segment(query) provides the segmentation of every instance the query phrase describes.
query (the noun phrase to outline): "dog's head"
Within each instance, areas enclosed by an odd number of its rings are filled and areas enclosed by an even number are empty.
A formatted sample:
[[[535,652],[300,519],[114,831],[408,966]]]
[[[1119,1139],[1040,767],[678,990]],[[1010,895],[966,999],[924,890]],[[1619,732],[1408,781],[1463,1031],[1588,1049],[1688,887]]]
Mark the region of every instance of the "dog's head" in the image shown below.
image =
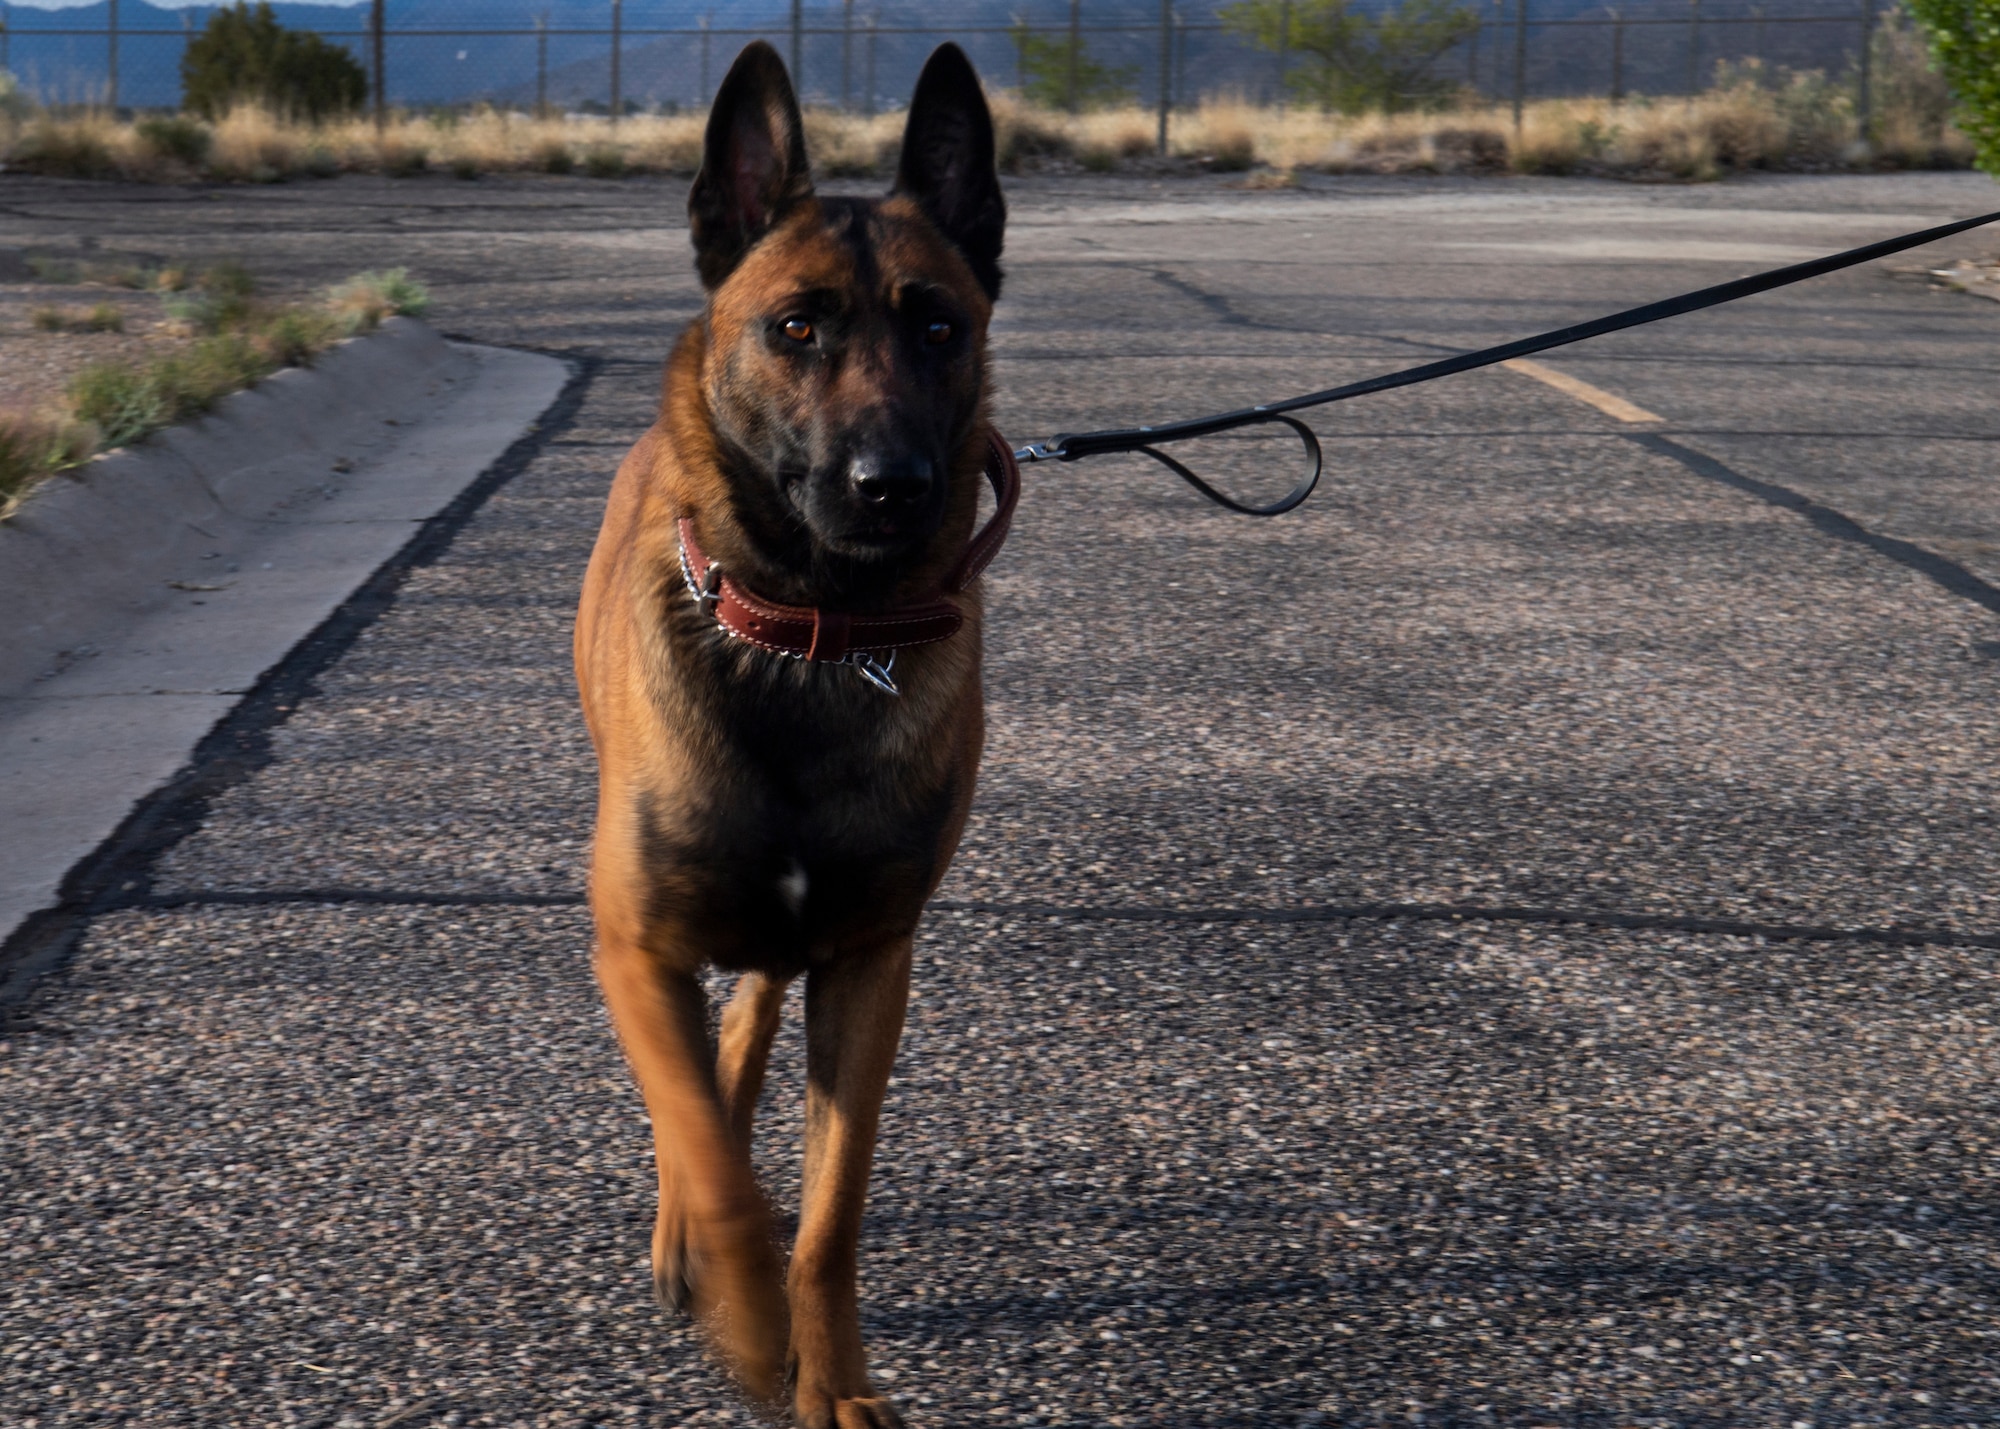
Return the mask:
[[[689,207],[699,272],[708,291],[704,394],[740,515],[767,534],[776,529],[810,545],[815,562],[894,570],[926,550],[977,474],[978,432],[983,415],[986,330],[999,287],[1005,208],[995,173],[992,121],[975,73],[962,51],[947,43],[930,56],[913,94],[894,188],[881,200],[818,197],[809,178],[799,106],[781,60],[760,41],[743,50],[717,94]]]

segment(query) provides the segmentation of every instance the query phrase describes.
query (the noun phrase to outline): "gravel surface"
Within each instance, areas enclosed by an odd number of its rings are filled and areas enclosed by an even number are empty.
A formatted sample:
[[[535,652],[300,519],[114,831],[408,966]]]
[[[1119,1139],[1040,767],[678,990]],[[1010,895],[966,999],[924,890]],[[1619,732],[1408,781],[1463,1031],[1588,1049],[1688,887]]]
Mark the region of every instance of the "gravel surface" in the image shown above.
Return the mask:
[[[966,845],[927,928],[864,1241],[864,1319],[880,1381],[921,1425],[1919,1426],[2000,1423],[1994,991],[2000,968],[2000,605],[1995,345],[2000,308],[1872,270],[1547,360],[1663,415],[1671,442],[1961,562],[1974,598],[1699,470],[1549,387],[1494,371],[1351,405],[1327,416],[1328,482],[1300,514],[1263,524],[1214,513],[1136,458],[1030,472],[1017,536],[992,572],[989,757]],[[446,328],[593,359],[581,406],[272,729],[270,756],[134,878],[151,906],[105,911],[0,1045],[0,1423],[373,1426],[752,1423],[690,1334],[649,1300],[650,1137],[591,986],[580,882],[593,779],[567,664],[568,621],[611,469],[653,411],[661,353],[696,301],[674,183],[372,181],[160,193],[7,177],[0,199],[26,240],[242,259],[301,280],[403,262],[432,284]],[[1002,427],[1019,440],[1311,389],[1785,261],[1745,253],[1838,247],[1993,204],[1984,179],[1927,175],[1645,190],[1584,183],[1350,180],[1250,196],[1211,181],[1020,184],[997,344]],[[759,1166],[781,1205],[795,1202],[799,1046],[789,1023],[774,1060]],[[1207,465],[1247,492],[1287,484],[1240,441]]]

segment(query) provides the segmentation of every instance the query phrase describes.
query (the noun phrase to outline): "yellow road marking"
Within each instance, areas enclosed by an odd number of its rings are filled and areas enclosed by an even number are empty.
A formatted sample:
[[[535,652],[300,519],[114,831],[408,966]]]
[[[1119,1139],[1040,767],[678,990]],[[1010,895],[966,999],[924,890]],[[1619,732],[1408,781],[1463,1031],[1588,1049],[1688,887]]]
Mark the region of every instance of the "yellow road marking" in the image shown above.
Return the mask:
[[[1527,359],[1509,359],[1500,365],[1532,378],[1581,401],[1619,421],[1634,424],[1663,422],[1664,418],[1587,382]]]

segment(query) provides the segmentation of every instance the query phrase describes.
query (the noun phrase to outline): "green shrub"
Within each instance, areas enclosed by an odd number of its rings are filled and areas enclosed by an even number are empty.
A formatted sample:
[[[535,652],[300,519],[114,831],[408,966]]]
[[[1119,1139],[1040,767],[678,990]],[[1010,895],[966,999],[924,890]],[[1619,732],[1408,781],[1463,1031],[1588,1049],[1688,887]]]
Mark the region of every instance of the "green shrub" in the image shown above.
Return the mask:
[[[1247,172],[1253,165],[1256,157],[1253,136],[1246,130],[1237,130],[1225,134],[1216,141],[1209,156],[1209,167],[1215,172]]]
[[[273,365],[281,367],[304,364],[315,354],[346,334],[341,330],[344,325],[335,315],[323,309],[292,308],[282,312],[264,327],[261,338],[264,355]]]
[[[118,165],[102,138],[93,127],[42,119],[23,136],[8,159],[9,166],[28,172],[60,177],[96,179],[115,177]]]
[[[280,113],[315,122],[360,108],[367,95],[366,72],[348,51],[313,34],[285,29],[264,0],[253,8],[241,0],[233,7],[215,11],[203,33],[188,44],[182,59],[183,107],[210,120],[243,103],[261,103]]]
[[[1137,93],[1138,66],[1110,66],[1092,58],[1080,38],[1073,44],[1068,36],[1058,37],[1037,33],[1018,20],[1011,31],[1016,49],[1017,67],[1022,79],[1021,95],[1032,103],[1051,109],[1067,108],[1072,95],[1072,77],[1076,106],[1081,109],[1102,109],[1133,101]]]
[[[481,174],[476,160],[468,156],[458,156],[451,161],[450,168],[453,176],[461,180],[476,180]]]
[[[1956,101],[1958,124],[1974,142],[1979,168],[2000,178],[2000,0],[1909,0],[1909,7],[1924,29]]]
[[[392,178],[407,178],[422,174],[428,167],[428,152],[420,146],[407,146],[394,144],[383,147],[381,160],[383,172]]]
[[[626,160],[622,150],[606,145],[600,145],[589,150],[584,157],[584,170],[589,177],[605,179],[622,177],[626,171]]]
[[[20,87],[14,75],[4,70],[0,70],[0,120],[18,121],[27,117],[34,107],[29,97]]]
[[[559,140],[548,140],[540,147],[536,156],[537,165],[545,172],[552,174],[569,174],[574,168],[574,158],[568,146]]]
[[[241,331],[228,331],[199,339],[188,348],[157,361],[149,376],[162,414],[159,424],[181,421],[206,411],[225,395],[250,385],[281,365],[269,357],[262,345]]]
[[[146,148],[157,157],[175,160],[197,169],[207,160],[213,138],[207,127],[192,117],[181,115],[147,117],[140,120],[135,127],[137,135]]]
[[[68,391],[70,406],[76,417],[95,426],[105,447],[118,447],[171,419],[160,389],[147,373],[123,363],[98,363],[84,369],[71,381]]]
[[[419,317],[429,309],[430,295],[422,283],[410,277],[406,268],[397,268],[358,274],[329,290],[326,297],[326,308],[340,317],[347,333],[371,330],[385,317],[395,315]]]
[[[80,280],[79,268],[74,262],[45,255],[30,254],[25,260],[35,281],[64,285],[73,284]]]

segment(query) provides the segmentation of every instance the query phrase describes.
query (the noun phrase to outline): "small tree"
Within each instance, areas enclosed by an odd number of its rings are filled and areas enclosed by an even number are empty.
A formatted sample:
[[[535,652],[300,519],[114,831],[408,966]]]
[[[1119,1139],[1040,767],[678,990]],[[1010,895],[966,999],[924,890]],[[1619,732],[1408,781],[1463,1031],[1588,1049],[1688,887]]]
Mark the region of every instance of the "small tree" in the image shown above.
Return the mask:
[[[317,121],[361,107],[367,95],[366,72],[348,51],[313,34],[285,29],[264,0],[251,7],[241,0],[233,7],[215,11],[202,34],[189,43],[182,58],[183,107],[211,119],[244,102],[263,103],[282,113]]]
[[[2000,179],[2000,0],[1909,0],[1909,7],[1926,32],[1957,103],[1957,122],[1974,141],[1979,167]]]
[[[1294,69],[1286,78],[1294,93],[1325,108],[1354,114],[1377,108],[1391,113],[1436,103],[1452,92],[1453,84],[1431,73],[1435,60],[1473,32],[1480,23],[1474,11],[1451,0],[1401,0],[1385,11],[1362,11],[1346,0],[1240,0],[1218,12],[1226,25],[1268,51],[1286,49],[1317,62]],[[1289,43],[1282,31],[1289,10]]]
[[[1129,101],[1136,96],[1137,67],[1104,65],[1090,58],[1080,39],[1036,33],[1020,20],[1013,29],[1024,99],[1051,108],[1066,108],[1071,101],[1070,84],[1072,54],[1075,68],[1075,102],[1080,109],[1107,108]]]

